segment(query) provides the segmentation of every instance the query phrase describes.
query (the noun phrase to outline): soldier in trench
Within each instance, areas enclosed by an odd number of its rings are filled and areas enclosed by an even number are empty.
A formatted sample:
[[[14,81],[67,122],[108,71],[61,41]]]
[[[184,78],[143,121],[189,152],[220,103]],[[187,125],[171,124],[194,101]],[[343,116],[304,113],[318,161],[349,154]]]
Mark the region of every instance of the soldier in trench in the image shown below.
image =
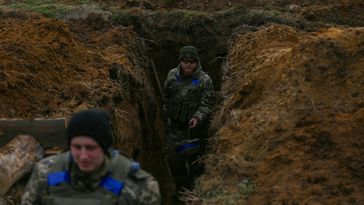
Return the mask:
[[[202,69],[198,52],[196,48],[192,46],[186,46],[180,49],[179,56],[179,65],[175,68],[171,69],[168,74],[165,83],[165,100],[163,108],[167,120],[166,149],[167,157],[172,174],[175,180],[177,191],[181,191],[183,188],[192,189],[194,178],[200,175],[203,171],[202,163],[198,159],[204,154],[208,128],[209,117],[213,109],[215,102],[215,95],[212,80]]]
[[[71,118],[67,128],[66,134],[70,151],[48,157],[38,162],[31,176],[21,200],[21,205],[66,205],[71,204],[84,205],[119,205],[124,204],[137,205],[159,205],[161,202],[158,182],[148,173],[140,168],[139,164],[130,160],[119,153],[111,147],[113,138],[111,125],[107,113],[101,110],[96,109],[92,109],[77,113]]]

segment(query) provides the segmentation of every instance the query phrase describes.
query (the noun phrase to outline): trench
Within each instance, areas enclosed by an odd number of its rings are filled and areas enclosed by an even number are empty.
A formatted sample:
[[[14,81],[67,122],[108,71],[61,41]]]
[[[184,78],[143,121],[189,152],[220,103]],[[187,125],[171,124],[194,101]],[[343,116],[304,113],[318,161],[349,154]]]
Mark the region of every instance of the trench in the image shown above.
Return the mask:
[[[200,11],[182,10],[160,11],[141,11],[133,9],[127,10],[121,10],[115,13],[112,21],[113,25],[131,26],[140,38],[147,56],[154,62],[160,83],[163,86],[168,71],[178,65],[178,53],[180,48],[187,45],[193,45],[198,49],[203,69],[212,78],[216,92],[220,89],[226,61],[229,48],[234,42],[234,38],[238,35],[257,30],[261,26],[272,23],[288,25],[297,28],[305,30],[313,30],[318,24],[310,22],[292,15],[288,16],[283,12],[256,9],[250,9],[243,7],[237,7],[217,12],[209,13]],[[158,91],[158,86],[155,78],[153,75],[151,79],[154,84],[156,91]]]
[[[136,55],[142,55],[154,62],[156,73],[151,65],[146,71],[153,88],[149,89],[142,88],[129,73],[123,71],[123,65],[110,65],[109,70],[109,77],[112,81],[117,80],[128,81],[125,90],[130,98],[130,103],[123,101],[122,96],[115,96],[112,100],[114,106],[109,109],[115,116],[114,121],[118,136],[122,136],[119,143],[123,145],[121,150],[142,164],[142,168],[150,172],[159,181],[163,204],[167,205],[179,203],[171,197],[175,192],[173,180],[166,163],[163,159],[163,144],[165,125],[162,119],[160,110],[162,103],[160,89],[163,85],[168,71],[177,66],[179,49],[186,45],[193,45],[198,49],[203,69],[213,80],[215,91],[219,94],[225,71],[229,47],[233,42],[236,35],[256,30],[260,26],[270,22],[280,23],[284,22],[292,26],[301,27],[301,22],[294,19],[283,19],[273,16],[269,13],[258,12],[254,13],[243,8],[239,8],[217,13],[209,14],[201,12],[189,11],[147,12],[121,11],[115,15],[111,21],[113,25],[119,25],[133,28],[139,38],[141,50],[135,51]],[[97,16],[92,16],[88,22],[100,30],[111,23]],[[30,175],[26,175],[19,183],[20,187],[24,186]],[[154,99],[147,98],[153,96],[142,92],[154,92],[159,98]],[[101,106],[108,102],[102,99],[97,103]],[[125,79],[118,79],[118,71],[122,71],[120,76],[124,75]],[[87,38],[80,34],[79,38],[87,43]],[[122,112],[128,108],[131,112]],[[221,98],[218,96],[218,103]],[[35,113],[27,113],[31,115]]]
[[[218,34],[214,29],[212,24],[203,25],[206,19],[201,19],[201,21],[195,24],[187,23],[183,30],[177,29],[172,25],[174,17],[173,16],[165,16],[161,19],[167,20],[162,22],[160,21],[146,22],[144,16],[127,16],[115,21],[119,24],[125,26],[133,26],[140,39],[145,51],[145,55],[149,58],[150,62],[149,69],[147,72],[152,83],[153,89],[158,97],[157,110],[161,108],[163,101],[162,97],[163,93],[164,82],[169,70],[177,66],[178,62],[179,49],[186,45],[193,45],[198,49],[203,69],[212,78],[216,92],[220,89],[221,77],[222,73],[221,66],[226,59],[227,51],[227,40],[230,36]],[[173,178],[169,170],[159,170],[164,166],[154,167],[157,164],[151,159],[146,158],[144,161],[151,172],[158,179],[162,195],[163,204],[178,204],[182,203],[175,198],[176,192]],[[150,110],[145,110],[140,113],[139,118],[141,122],[141,126],[145,133],[159,133],[164,138],[165,132],[156,131],[156,129],[165,129],[166,125],[162,122],[162,126],[156,127],[150,126],[150,121],[144,119],[154,119],[147,116]],[[155,142],[150,142],[152,147],[161,147]],[[199,26],[203,26],[207,29],[198,29]],[[141,144],[148,144],[147,139]],[[189,183],[193,183],[193,179],[191,178]],[[181,13],[181,18],[183,18],[184,13]],[[153,149],[158,152],[160,149]],[[148,19],[156,18],[152,16]],[[150,159],[152,162],[146,162]],[[163,169],[167,169],[166,165]]]
[[[305,22],[293,18],[289,19],[275,16],[268,12],[259,12],[253,13],[243,8],[237,8],[220,13],[208,14],[201,12],[186,11],[150,12],[120,11],[113,20],[113,24],[125,26],[132,26],[139,37],[144,48],[145,54],[150,60],[150,68],[148,74],[153,85],[153,88],[159,98],[156,110],[160,109],[162,105],[162,95],[164,82],[169,70],[178,65],[178,56],[180,48],[187,45],[193,45],[198,49],[203,70],[208,73],[212,79],[217,96],[217,106],[221,98],[218,94],[223,80],[223,76],[228,66],[227,61],[229,47],[233,42],[236,35],[257,30],[258,27],[268,23],[281,23],[296,27],[305,29],[307,26]],[[178,204],[179,202],[172,198],[171,190],[174,190],[172,177],[168,171],[160,171],[161,167],[155,167],[154,159],[146,157],[145,161],[152,160],[149,163],[149,168],[159,181],[163,200],[163,204]],[[150,126],[150,122],[144,119],[154,119],[145,116],[151,111],[145,110],[140,113],[141,126],[145,133],[157,133],[164,137],[164,133],[156,130],[165,128],[165,123],[157,127]],[[151,144],[146,146],[157,147],[156,151],[164,148],[154,142],[150,142]],[[144,139],[144,144],[148,144],[148,139]]]
[[[203,12],[187,11],[180,10],[172,11],[160,11],[156,12],[150,11],[123,10],[116,13],[111,20],[114,25],[131,26],[138,35],[145,55],[154,62],[156,73],[155,77],[152,65],[147,72],[152,83],[154,92],[159,96],[159,100],[143,99],[134,105],[139,108],[137,116],[127,116],[138,122],[134,123],[140,125],[141,129],[136,131],[142,138],[142,143],[137,142],[141,146],[131,151],[133,158],[142,160],[145,166],[157,179],[161,186],[163,204],[177,204],[171,197],[173,183],[171,178],[168,174],[166,163],[163,161],[159,161],[163,148],[164,124],[159,115],[162,102],[160,89],[163,85],[166,76],[169,70],[178,65],[178,52],[181,47],[187,45],[194,45],[199,51],[203,69],[208,73],[213,80],[216,92],[219,93],[223,81],[223,77],[228,65],[226,65],[229,46],[234,43],[234,37],[244,33],[257,30],[260,26],[271,23],[285,24],[294,27],[306,30],[311,30],[315,27],[314,23],[305,21],[304,19],[298,19],[293,16],[288,16],[280,15],[276,12],[260,10],[250,10],[243,8],[236,8],[209,14]],[[26,179],[30,176],[27,176],[22,179],[22,184],[26,184]],[[122,105],[116,104],[121,107],[115,107],[115,110],[121,110]],[[136,125],[129,129],[138,129],[138,125]],[[112,99],[116,101],[123,101],[120,99]],[[149,103],[140,102],[144,100]]]
[[[208,50],[209,48],[205,46],[205,48],[202,44],[208,45],[216,43],[216,39],[207,39],[201,36],[201,41],[194,39],[200,42],[198,43],[195,41],[178,42],[177,44],[173,45],[161,41],[157,45],[152,42],[149,42],[148,49],[146,53],[150,61],[149,70],[150,81],[152,81],[153,89],[158,97],[158,101],[157,106],[161,109],[163,102],[164,83],[169,70],[177,66],[178,64],[178,50],[184,45],[193,45],[197,48],[201,48]],[[212,79],[214,84],[215,92],[219,91],[221,84],[221,74],[222,76],[221,65],[223,64],[226,54],[226,48],[220,48],[221,53],[207,52],[201,49],[199,49],[199,52],[203,69]],[[184,204],[175,198],[176,191],[174,187],[173,177],[169,171],[166,174],[158,179],[160,183],[162,196],[163,200],[163,204]],[[140,123],[142,127],[147,130],[154,129],[159,129],[157,128],[147,128],[150,122],[146,121]],[[159,128],[165,129],[167,125],[162,122],[162,124]],[[140,119],[146,119],[142,116],[150,111],[146,111],[141,114]],[[164,133],[160,133],[163,139],[165,136],[165,131]],[[190,178],[190,183],[193,183],[194,179]],[[155,146],[154,141],[151,146]],[[161,40],[165,37],[161,36]]]

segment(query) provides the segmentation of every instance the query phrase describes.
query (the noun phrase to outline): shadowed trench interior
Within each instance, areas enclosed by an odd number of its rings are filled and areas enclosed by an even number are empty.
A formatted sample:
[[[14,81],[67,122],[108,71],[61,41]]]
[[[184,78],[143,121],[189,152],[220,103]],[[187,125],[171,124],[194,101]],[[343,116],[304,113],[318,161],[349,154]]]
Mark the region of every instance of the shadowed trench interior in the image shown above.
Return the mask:
[[[212,79],[216,95],[218,95],[221,83],[222,70],[221,69],[226,59],[226,47],[218,50],[218,52],[208,45],[217,45],[216,39],[212,39],[204,36],[200,36],[197,38],[185,34],[184,38],[191,39],[193,40],[180,41],[176,36],[176,42],[164,42],[165,36],[160,36],[160,39],[153,39],[152,41],[145,41],[147,45],[147,55],[150,60],[149,73],[150,78],[159,101],[158,105],[160,109],[163,103],[164,83],[169,70],[179,65],[178,57],[180,48],[186,45],[190,45],[194,46],[198,49],[201,60],[201,64],[203,69]],[[177,200],[170,195],[176,195],[169,192],[175,188],[166,188],[166,187],[174,186],[166,178],[166,184],[160,184],[161,188],[163,200],[163,204],[177,204],[182,202],[174,201]],[[189,184],[193,184],[194,179],[191,176]],[[153,41],[160,40],[156,45]],[[162,127],[166,128],[166,123]],[[181,35],[180,33],[175,35]]]
[[[222,68],[226,61],[228,42],[229,36],[224,36],[213,30],[212,25],[192,24],[187,24],[183,31],[179,30],[174,30],[170,25],[174,23],[173,18],[169,17],[170,22],[157,23],[149,29],[144,28],[146,23],[143,18],[130,18],[131,20],[122,19],[118,22],[124,26],[133,26],[135,30],[140,38],[145,50],[146,54],[150,61],[148,73],[150,79],[153,85],[153,89],[158,97],[157,110],[161,110],[163,102],[164,83],[169,70],[178,66],[179,62],[178,58],[180,48],[187,45],[191,45],[197,48],[201,61],[202,68],[212,79],[215,92],[217,96],[221,85]],[[180,203],[171,195],[176,195],[170,191],[175,190],[173,182],[169,181],[173,178],[167,176],[161,176],[163,179],[160,184],[163,200],[163,204],[175,204]],[[146,130],[154,128],[148,128],[150,123],[142,120],[142,125]],[[145,110],[140,119],[150,111]],[[164,124],[156,129],[160,128],[165,129],[166,125]],[[190,178],[191,182],[192,184],[194,179]],[[164,131],[162,139],[166,134]],[[160,29],[152,29],[157,27]]]
[[[174,68],[179,64],[178,59],[180,48],[187,45],[191,45],[197,48],[200,56],[202,68],[212,79],[217,98],[216,107],[221,99],[219,92],[223,80],[222,77],[227,68],[227,56],[229,47],[233,42],[235,35],[257,30],[258,27],[270,22],[277,22],[284,23],[299,27],[302,27],[301,23],[291,19],[287,19],[283,20],[279,17],[272,17],[270,13],[264,14],[259,13],[253,14],[244,8],[238,8],[236,9],[228,10],[224,13],[218,13],[211,15],[207,15],[203,13],[190,11],[162,12],[147,12],[143,13],[123,11],[113,19],[113,24],[125,26],[132,26],[139,37],[146,55],[151,63],[147,72],[153,85],[153,89],[158,97],[157,110],[161,110],[163,102],[164,83],[167,75],[170,69]],[[171,190],[175,190],[171,181],[170,176],[163,176],[157,174],[160,183],[163,200],[163,204],[177,204],[172,198]],[[145,130],[165,129],[166,125],[164,124],[158,127],[150,127],[149,120],[142,120],[144,115],[151,111],[145,110],[139,117]],[[150,168],[158,173],[158,167]],[[162,133],[164,139],[165,132]]]

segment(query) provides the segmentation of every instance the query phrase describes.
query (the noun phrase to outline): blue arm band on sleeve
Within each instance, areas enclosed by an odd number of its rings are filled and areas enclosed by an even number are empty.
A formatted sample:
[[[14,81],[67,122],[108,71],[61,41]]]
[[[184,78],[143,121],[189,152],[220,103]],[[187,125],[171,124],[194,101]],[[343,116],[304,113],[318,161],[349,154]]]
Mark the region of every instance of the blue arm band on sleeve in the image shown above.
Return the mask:
[[[113,193],[117,196],[120,196],[121,192],[122,191],[124,187],[124,183],[121,182],[109,176],[106,176],[100,183],[100,187],[102,187],[107,190]]]
[[[66,182],[70,182],[70,175],[68,171],[64,171],[60,172],[56,172],[48,174],[47,179],[49,187],[50,186],[57,186],[62,183]]]

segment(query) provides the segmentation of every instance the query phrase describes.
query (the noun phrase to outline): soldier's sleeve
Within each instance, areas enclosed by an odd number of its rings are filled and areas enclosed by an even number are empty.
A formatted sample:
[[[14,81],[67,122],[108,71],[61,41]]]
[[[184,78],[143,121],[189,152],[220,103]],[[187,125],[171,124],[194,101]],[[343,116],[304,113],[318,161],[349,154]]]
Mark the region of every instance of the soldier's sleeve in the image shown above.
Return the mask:
[[[207,75],[202,79],[201,100],[200,105],[197,109],[193,117],[197,117],[199,120],[204,121],[206,120],[211,113],[215,104],[215,94],[213,84],[211,78]]]
[[[50,166],[52,163],[52,159],[45,159],[37,163],[26,186],[25,192],[23,194],[21,200],[21,205],[43,205],[43,196],[45,196],[47,189],[47,175],[49,171]]]
[[[138,186],[138,190],[136,195],[138,203],[136,204],[143,205],[160,205],[161,203],[161,198],[160,194],[159,185],[157,181],[148,173],[142,170],[140,170],[134,175],[137,181]]]

